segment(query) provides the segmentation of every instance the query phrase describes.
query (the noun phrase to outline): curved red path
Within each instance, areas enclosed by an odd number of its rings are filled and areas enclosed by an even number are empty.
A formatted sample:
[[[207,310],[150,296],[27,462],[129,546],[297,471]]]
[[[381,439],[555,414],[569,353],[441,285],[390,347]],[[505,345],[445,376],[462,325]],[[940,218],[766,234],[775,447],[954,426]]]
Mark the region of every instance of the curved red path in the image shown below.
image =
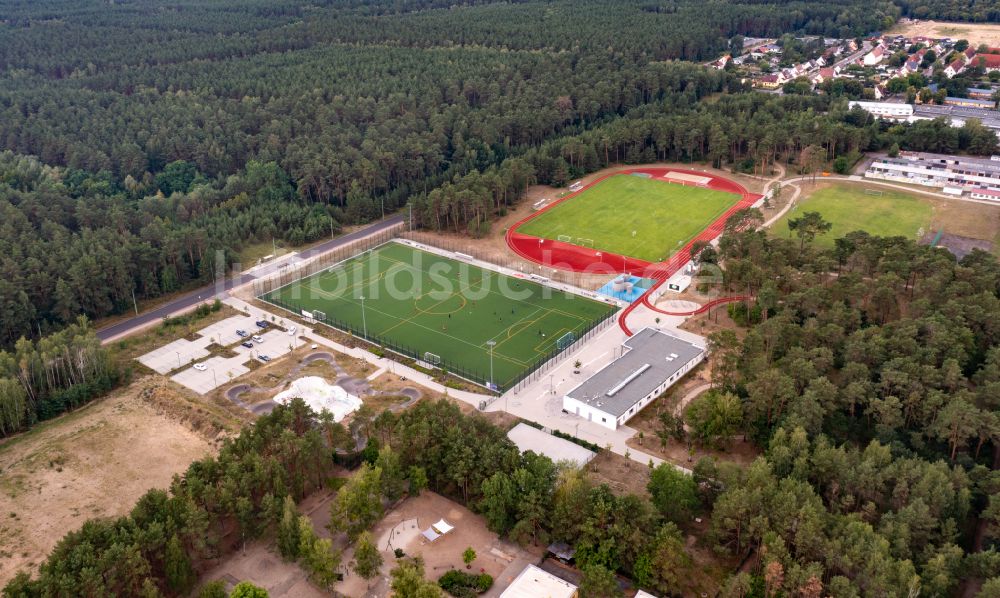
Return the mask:
[[[735,296],[719,298],[699,306],[697,309],[683,312],[675,312],[661,309],[650,303],[645,295],[638,300],[643,302],[645,306],[654,311],[662,314],[674,316],[687,316],[700,314],[717,305],[742,301],[749,298],[746,296]]]
[[[628,336],[633,335],[626,323],[626,318],[640,302],[654,309],[647,299],[651,294],[690,260],[690,246],[699,241],[711,242],[722,233],[726,220],[736,211],[749,207],[759,199],[760,195],[751,193],[739,183],[706,172],[664,167],[658,168],[632,168],[606,174],[581,188],[517,222],[508,229],[505,239],[509,247],[521,257],[547,267],[578,272],[601,273],[627,272],[633,275],[657,280],[642,297],[625,308],[620,316],[619,325]],[[575,197],[584,191],[611,176],[626,175],[640,173],[662,178],[668,171],[712,178],[707,188],[738,194],[742,198],[700,233],[672,255],[667,261],[655,263],[563,242],[556,240],[543,239],[517,232],[521,225],[558,205]]]

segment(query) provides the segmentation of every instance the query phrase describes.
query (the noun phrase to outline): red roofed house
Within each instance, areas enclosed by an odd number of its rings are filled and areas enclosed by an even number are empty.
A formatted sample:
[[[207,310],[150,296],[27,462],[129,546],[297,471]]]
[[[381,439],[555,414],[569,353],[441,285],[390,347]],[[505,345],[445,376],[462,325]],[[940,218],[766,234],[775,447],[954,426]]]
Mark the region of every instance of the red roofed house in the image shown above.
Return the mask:
[[[960,58],[952,62],[945,68],[944,72],[950,79],[960,72],[965,68],[965,62]]]
[[[817,73],[812,77],[811,81],[815,84],[820,84],[826,81],[834,79],[836,73],[835,68],[823,68],[819,69]]]
[[[963,52],[964,58],[967,63],[972,60],[976,53],[975,49],[969,47]]]
[[[970,64],[970,66],[982,66],[986,72],[996,71],[1000,70],[1000,54],[976,54],[975,57]]]
[[[767,74],[753,81],[755,86],[768,89],[774,89],[781,86],[784,81],[784,77],[779,74]]]
[[[863,57],[863,64],[866,66],[872,66],[878,64],[884,59],[886,52],[885,48],[883,46],[879,45]]]

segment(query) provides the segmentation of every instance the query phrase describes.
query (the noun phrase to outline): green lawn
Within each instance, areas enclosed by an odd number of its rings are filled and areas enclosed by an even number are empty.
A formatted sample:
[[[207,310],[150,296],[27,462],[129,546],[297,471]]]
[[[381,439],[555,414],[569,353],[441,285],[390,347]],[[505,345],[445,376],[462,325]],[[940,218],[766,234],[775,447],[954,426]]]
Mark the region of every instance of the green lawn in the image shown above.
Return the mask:
[[[573,198],[561,203],[518,228],[522,233],[548,239],[557,239],[561,235],[569,235],[575,244],[590,246],[589,240],[593,240],[593,248],[653,262],[660,261],[699,233],[741,198],[735,194],[623,174],[610,177]]]
[[[398,243],[389,243],[324,271],[267,294],[260,298],[296,312],[302,309],[325,312],[327,324],[362,335],[366,327],[369,339],[422,360],[426,351],[441,357],[441,367],[483,384],[490,380],[490,341],[494,341],[493,354],[493,382],[506,389],[557,349],[556,340],[570,332],[578,337],[615,311],[614,306],[548,288],[526,280],[510,277]]]
[[[863,185],[836,185],[815,192],[807,198],[798,202],[790,211],[771,227],[772,235],[795,236],[788,229],[788,220],[799,217],[804,212],[818,212],[833,225],[829,232],[818,237],[815,242],[820,247],[832,247],[835,240],[853,231],[862,230],[876,236],[902,236],[916,240],[920,231],[929,232],[933,216],[933,207],[929,201],[912,195],[886,190],[879,196],[867,194]]]

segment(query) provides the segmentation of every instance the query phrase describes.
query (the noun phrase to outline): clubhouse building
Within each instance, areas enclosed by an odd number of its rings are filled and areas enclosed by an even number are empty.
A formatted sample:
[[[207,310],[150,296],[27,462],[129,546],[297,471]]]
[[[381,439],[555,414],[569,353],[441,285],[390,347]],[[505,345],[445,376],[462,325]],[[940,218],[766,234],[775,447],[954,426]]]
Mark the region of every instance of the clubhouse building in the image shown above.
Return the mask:
[[[704,338],[693,342],[654,328],[644,328],[622,344],[622,355],[599,370],[563,397],[563,407],[565,411],[613,430],[622,425],[704,359],[706,352]]]

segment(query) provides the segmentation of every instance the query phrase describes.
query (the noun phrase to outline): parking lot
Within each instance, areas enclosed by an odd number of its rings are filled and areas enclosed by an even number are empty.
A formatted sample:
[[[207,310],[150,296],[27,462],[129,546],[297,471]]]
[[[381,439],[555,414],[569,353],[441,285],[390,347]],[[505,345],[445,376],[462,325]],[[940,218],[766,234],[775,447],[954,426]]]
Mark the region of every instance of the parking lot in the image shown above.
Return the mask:
[[[249,371],[246,363],[263,355],[275,359],[285,355],[302,342],[297,337],[275,329],[269,329],[265,332],[256,326],[257,317],[247,316],[233,316],[197,331],[198,338],[194,340],[181,339],[173,341],[138,358],[140,362],[157,372],[165,375],[186,365],[190,366],[172,376],[173,380],[199,393],[204,394]],[[232,357],[213,356],[206,360],[211,354],[207,347],[213,344],[229,348],[237,354]],[[251,335],[261,335],[262,343],[253,342],[253,348],[243,347],[241,342],[251,342]],[[195,363],[202,363],[206,366],[203,371],[193,368]],[[247,332],[246,338],[238,336],[237,329]]]
[[[293,348],[301,345],[302,341],[293,336],[279,330],[270,330],[260,335],[263,342],[250,341],[250,337],[241,340],[233,331],[232,336],[241,341],[252,342],[254,348],[248,348],[238,343],[230,348],[238,355],[230,358],[215,356],[202,362],[206,368],[203,372],[191,366],[170,378],[202,395],[248,372],[247,362],[253,359],[258,359],[261,354],[274,360],[289,353]],[[259,329],[254,325],[253,329],[244,329],[251,334],[258,334]]]
[[[177,368],[208,356],[209,352],[205,347],[210,343],[202,339],[193,342],[185,339],[179,339],[137,358],[141,363],[159,373],[164,375]]]
[[[236,316],[224,320],[211,325],[199,331],[198,334],[204,337],[208,337],[211,341],[222,346],[227,346],[242,340],[236,333],[237,329],[243,330],[250,334],[257,334],[260,329],[255,324],[257,318],[249,316]]]
[[[244,364],[248,359],[245,355],[238,358],[225,358],[216,356],[202,362],[206,367],[206,371],[200,371],[192,367],[184,370],[175,375],[171,379],[199,393],[204,394],[223,384],[249,371]]]

